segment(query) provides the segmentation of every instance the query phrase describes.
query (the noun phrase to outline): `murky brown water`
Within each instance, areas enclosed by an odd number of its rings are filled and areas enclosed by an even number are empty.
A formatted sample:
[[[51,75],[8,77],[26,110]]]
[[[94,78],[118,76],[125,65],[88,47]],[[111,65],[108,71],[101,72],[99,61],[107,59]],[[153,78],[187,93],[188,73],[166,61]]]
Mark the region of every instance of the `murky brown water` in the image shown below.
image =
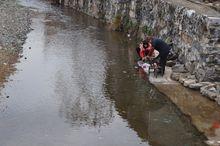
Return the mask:
[[[1,91],[2,95],[0,99],[0,145],[5,146],[97,146],[133,146],[138,145],[169,146],[202,146],[204,139],[190,123],[168,99],[147,81],[145,76],[140,70],[139,72],[134,69],[134,54],[132,42],[128,43],[120,34],[106,30],[101,23],[89,17],[65,8],[57,8],[36,0],[21,0],[23,4],[33,7],[36,13],[33,19],[32,29],[34,29],[28,36],[27,42],[24,46],[24,56],[16,66],[18,71],[7,80],[9,80]]]

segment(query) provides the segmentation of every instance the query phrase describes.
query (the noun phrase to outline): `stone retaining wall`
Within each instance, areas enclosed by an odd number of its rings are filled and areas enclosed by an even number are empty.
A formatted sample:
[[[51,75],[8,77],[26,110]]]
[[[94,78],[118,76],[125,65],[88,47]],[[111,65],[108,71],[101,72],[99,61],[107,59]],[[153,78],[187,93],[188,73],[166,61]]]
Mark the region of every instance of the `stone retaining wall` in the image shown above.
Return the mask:
[[[139,32],[144,32],[147,34],[152,34],[165,39],[170,38],[173,40],[175,52],[178,52],[178,61],[185,66],[185,67],[190,73],[195,75],[198,81],[219,81],[220,79],[220,19],[219,15],[208,16],[196,13],[196,12],[180,5],[172,4],[171,2],[160,0],[89,0],[91,1],[83,0],[58,0],[62,3],[87,14],[106,21],[113,24],[113,28],[120,30],[125,30],[124,27],[130,33],[132,29],[128,29],[134,26],[140,26]]]

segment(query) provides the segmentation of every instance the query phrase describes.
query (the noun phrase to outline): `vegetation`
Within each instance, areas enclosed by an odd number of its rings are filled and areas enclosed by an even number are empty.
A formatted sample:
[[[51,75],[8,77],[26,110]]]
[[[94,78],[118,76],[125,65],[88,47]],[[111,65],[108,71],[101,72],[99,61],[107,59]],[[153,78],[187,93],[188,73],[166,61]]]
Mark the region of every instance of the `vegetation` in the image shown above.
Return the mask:
[[[146,26],[142,27],[142,32],[146,35],[150,36],[153,35],[153,30],[149,27],[145,25]]]

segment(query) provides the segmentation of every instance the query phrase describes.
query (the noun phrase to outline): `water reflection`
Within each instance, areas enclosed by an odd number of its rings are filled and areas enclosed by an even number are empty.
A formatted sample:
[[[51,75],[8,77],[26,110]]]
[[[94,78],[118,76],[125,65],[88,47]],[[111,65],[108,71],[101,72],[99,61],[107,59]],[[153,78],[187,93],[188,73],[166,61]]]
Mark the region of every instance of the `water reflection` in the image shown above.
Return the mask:
[[[127,40],[121,35],[115,32],[108,31],[104,28],[102,23],[91,18],[68,9],[61,10],[55,7],[51,7],[43,13],[40,13],[33,22],[33,26],[35,30],[30,33],[25,48],[32,46],[32,50],[26,50],[24,55],[29,55],[27,60],[18,65],[22,71],[12,78],[19,80],[19,82],[12,82],[6,87],[4,92],[9,93],[15,97],[10,100],[8,111],[1,118],[0,128],[2,132],[0,141],[7,146],[34,145],[92,145],[99,146],[108,145],[121,146],[148,145],[148,140],[151,145],[165,145],[169,146],[194,145],[202,146],[204,138],[200,136],[187,119],[183,117],[177,108],[162,94],[146,80],[142,80],[134,69],[134,53],[132,53],[133,43]],[[34,3],[39,0],[26,0]],[[6,139],[10,136],[10,141]]]
[[[125,50],[121,49],[113,49],[116,47],[112,47],[112,53],[108,53],[108,60],[115,60],[116,64],[111,64],[107,71],[106,85],[106,89],[109,93],[111,99],[115,101],[116,107],[117,110],[122,117],[128,121],[130,127],[136,131],[139,136],[145,141],[149,141],[151,145],[196,145],[198,146],[205,145],[201,139],[205,139],[201,134],[197,132],[195,128],[191,125],[189,120],[186,117],[182,116],[180,111],[161,93],[153,86],[149,82],[146,75],[142,70],[134,71],[134,68],[128,66],[132,66],[134,60],[130,59],[130,53],[125,49],[132,47],[129,45],[127,46],[123,46]],[[114,54],[123,54],[123,59],[119,56],[115,56]],[[110,42],[110,44],[115,44],[110,40],[106,40],[106,42]],[[116,51],[117,53],[113,52]]]
[[[48,13],[47,12],[45,20],[46,22],[45,36],[47,36],[46,41],[46,45],[45,56],[50,56],[51,54],[58,55],[59,59],[63,60],[59,65],[63,64],[61,68],[55,75],[56,82],[55,85],[55,96],[59,99],[61,103],[60,112],[60,117],[65,117],[67,122],[76,127],[85,126],[90,126],[99,127],[107,125],[111,122],[113,118],[113,114],[114,106],[112,102],[106,98],[105,91],[103,87],[105,78],[105,74],[107,66],[106,61],[105,52],[106,46],[104,42],[100,38],[100,32],[97,27],[93,27],[90,23],[95,21],[89,21],[83,17],[69,17],[60,19],[60,15]],[[72,23],[77,21],[77,25],[71,25]],[[64,41],[61,45],[60,40]]]

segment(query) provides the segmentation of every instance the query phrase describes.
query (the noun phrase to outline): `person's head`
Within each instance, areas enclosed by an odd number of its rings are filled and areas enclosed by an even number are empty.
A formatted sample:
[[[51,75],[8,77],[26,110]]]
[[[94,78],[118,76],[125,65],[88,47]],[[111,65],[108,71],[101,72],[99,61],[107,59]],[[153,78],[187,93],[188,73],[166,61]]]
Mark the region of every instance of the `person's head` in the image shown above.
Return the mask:
[[[143,47],[146,48],[148,47],[148,42],[145,40],[143,40],[142,43],[143,43]]]

